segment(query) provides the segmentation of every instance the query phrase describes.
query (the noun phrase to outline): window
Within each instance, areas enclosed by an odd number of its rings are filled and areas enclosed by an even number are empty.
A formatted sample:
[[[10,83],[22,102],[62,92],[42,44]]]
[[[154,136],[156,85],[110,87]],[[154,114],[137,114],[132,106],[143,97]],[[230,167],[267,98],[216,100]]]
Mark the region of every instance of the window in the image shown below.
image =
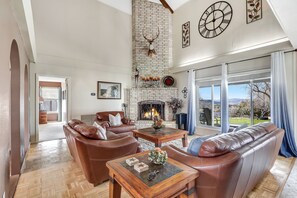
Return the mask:
[[[229,117],[229,125],[240,125],[245,124],[250,125],[257,124],[261,122],[265,122],[270,121],[270,79],[265,79],[263,80],[252,80],[244,82],[236,83],[230,83],[228,87]],[[203,126],[210,126],[221,127],[221,100],[220,98],[221,90],[219,85],[211,85],[207,86],[199,87],[198,92],[199,102],[198,100],[199,114],[197,115],[198,121],[198,125]]]
[[[220,90],[220,86],[214,86],[214,92],[213,97],[214,95],[213,99],[214,107],[213,113],[214,111],[214,126],[220,127],[221,125],[221,103],[220,96],[221,92]]]
[[[45,110],[49,112],[58,112],[59,110],[59,104],[60,92],[60,88],[56,87],[41,87],[40,90],[41,97],[43,98],[42,109],[43,110]]]
[[[229,125],[237,125],[246,124],[251,125],[270,120],[270,83],[269,79],[265,79],[267,80],[262,80],[246,82],[243,83],[229,84],[228,88],[229,108]]]
[[[271,117],[270,110],[270,102],[271,88],[271,84],[269,80],[264,80],[266,81],[255,81],[252,85],[253,106],[253,124],[257,124],[261,122],[265,122],[270,121],[270,115]]]
[[[199,125],[216,126],[220,126],[220,118],[221,114],[220,105],[220,86],[215,85],[211,85],[213,86],[201,87],[199,89],[199,105],[198,103],[199,109],[199,122],[198,120]]]
[[[212,87],[202,87],[200,88],[199,89],[199,123],[203,125],[207,125],[212,126]]]
[[[250,102],[251,104],[250,97],[250,93],[251,88],[249,83],[243,83],[239,84],[229,84],[228,89],[228,93],[229,113],[229,124],[232,125],[237,125],[246,124],[250,125],[251,123],[250,114],[251,116],[251,107]]]

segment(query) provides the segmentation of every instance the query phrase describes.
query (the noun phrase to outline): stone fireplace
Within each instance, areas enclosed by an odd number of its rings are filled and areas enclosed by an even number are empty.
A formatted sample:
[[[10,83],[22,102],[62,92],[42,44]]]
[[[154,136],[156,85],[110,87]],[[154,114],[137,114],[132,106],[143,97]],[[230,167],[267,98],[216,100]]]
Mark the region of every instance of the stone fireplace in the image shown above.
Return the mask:
[[[165,116],[164,117],[165,106],[165,102],[160,101],[156,100],[147,100],[139,102],[138,103],[138,120],[151,120],[156,116],[164,120]]]
[[[176,122],[172,121],[173,114],[166,101],[170,101],[171,97],[177,97],[178,93],[176,88],[132,88],[125,90],[125,102],[128,106],[127,109],[127,113],[128,117],[136,121],[136,124],[138,128],[150,127],[152,123],[152,119],[147,118],[143,119],[139,119],[142,117],[139,115],[144,113],[139,108],[139,104],[144,105],[149,112],[150,107],[157,107],[158,111],[158,104],[164,107],[164,110],[160,110],[161,116],[163,116],[164,124],[169,127],[176,127],[175,123]],[[154,100],[154,104],[149,104],[149,102],[153,102]]]
[[[171,87],[164,87],[161,79],[165,76],[170,75],[169,69],[172,65],[172,14],[160,4],[151,2],[146,0],[132,0],[132,43],[133,47],[132,56],[133,61],[132,64],[131,80],[132,89],[125,89],[125,102],[128,106],[126,111],[128,117],[136,121],[137,128],[151,127],[153,115],[158,114],[164,120],[164,124],[169,127],[176,127],[175,121],[172,121],[173,114],[167,103],[173,97],[177,98],[178,96],[177,88]],[[154,46],[156,51],[156,56],[152,57],[148,57],[148,42],[143,36],[143,34],[151,38],[155,35],[159,30],[160,34],[154,42]],[[152,81],[157,86],[142,86],[149,84],[143,80],[144,78],[149,79],[158,79]]]

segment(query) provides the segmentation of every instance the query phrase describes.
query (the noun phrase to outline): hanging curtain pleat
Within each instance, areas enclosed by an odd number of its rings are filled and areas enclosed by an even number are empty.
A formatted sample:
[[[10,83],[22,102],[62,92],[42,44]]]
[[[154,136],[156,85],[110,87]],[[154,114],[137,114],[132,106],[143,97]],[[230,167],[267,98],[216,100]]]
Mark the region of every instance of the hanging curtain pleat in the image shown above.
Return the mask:
[[[271,111],[271,115],[272,121],[277,127],[285,130],[285,134],[283,140],[280,150],[280,155],[287,157],[297,157],[297,152],[296,145],[293,132],[292,127],[290,116],[288,110],[288,105],[287,90],[285,70],[285,63],[284,52],[276,52],[271,54]]]
[[[195,74],[194,70],[190,70],[188,73],[188,107],[187,112],[188,114],[187,119],[187,123],[189,134],[189,135],[193,135],[195,133],[196,123],[196,102],[195,95],[196,97],[195,90]]]
[[[228,101],[228,79],[227,68],[227,64],[222,64],[222,72],[221,89],[221,133],[227,133],[229,129],[229,124]]]

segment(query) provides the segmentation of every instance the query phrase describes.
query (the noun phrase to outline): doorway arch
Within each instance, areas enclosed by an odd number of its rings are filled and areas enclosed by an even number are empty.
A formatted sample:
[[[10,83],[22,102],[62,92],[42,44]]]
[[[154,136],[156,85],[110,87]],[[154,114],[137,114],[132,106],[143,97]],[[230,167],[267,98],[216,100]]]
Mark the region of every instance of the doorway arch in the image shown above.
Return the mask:
[[[10,85],[11,91],[10,89],[11,96],[10,101],[11,99],[11,110],[10,115],[11,115],[10,119],[11,123],[11,151],[10,170],[10,174],[12,175],[16,175],[20,174],[21,162],[21,154],[20,149],[21,151],[20,132],[20,61],[18,44],[17,44],[16,40],[13,40],[11,46],[10,56],[11,74]]]

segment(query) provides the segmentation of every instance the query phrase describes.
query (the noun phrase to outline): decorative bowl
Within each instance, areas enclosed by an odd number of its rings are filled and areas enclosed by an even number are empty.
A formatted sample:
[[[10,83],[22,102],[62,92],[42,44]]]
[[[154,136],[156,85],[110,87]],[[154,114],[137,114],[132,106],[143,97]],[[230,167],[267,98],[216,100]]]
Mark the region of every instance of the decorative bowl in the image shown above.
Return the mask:
[[[157,125],[153,124],[152,127],[156,130],[154,131],[158,131],[165,127],[165,125]]]
[[[150,151],[148,155],[148,159],[149,161],[154,163],[155,164],[161,165],[165,164],[168,157],[167,153],[166,151],[162,151],[161,149],[157,147],[158,148],[154,148],[156,149]]]

